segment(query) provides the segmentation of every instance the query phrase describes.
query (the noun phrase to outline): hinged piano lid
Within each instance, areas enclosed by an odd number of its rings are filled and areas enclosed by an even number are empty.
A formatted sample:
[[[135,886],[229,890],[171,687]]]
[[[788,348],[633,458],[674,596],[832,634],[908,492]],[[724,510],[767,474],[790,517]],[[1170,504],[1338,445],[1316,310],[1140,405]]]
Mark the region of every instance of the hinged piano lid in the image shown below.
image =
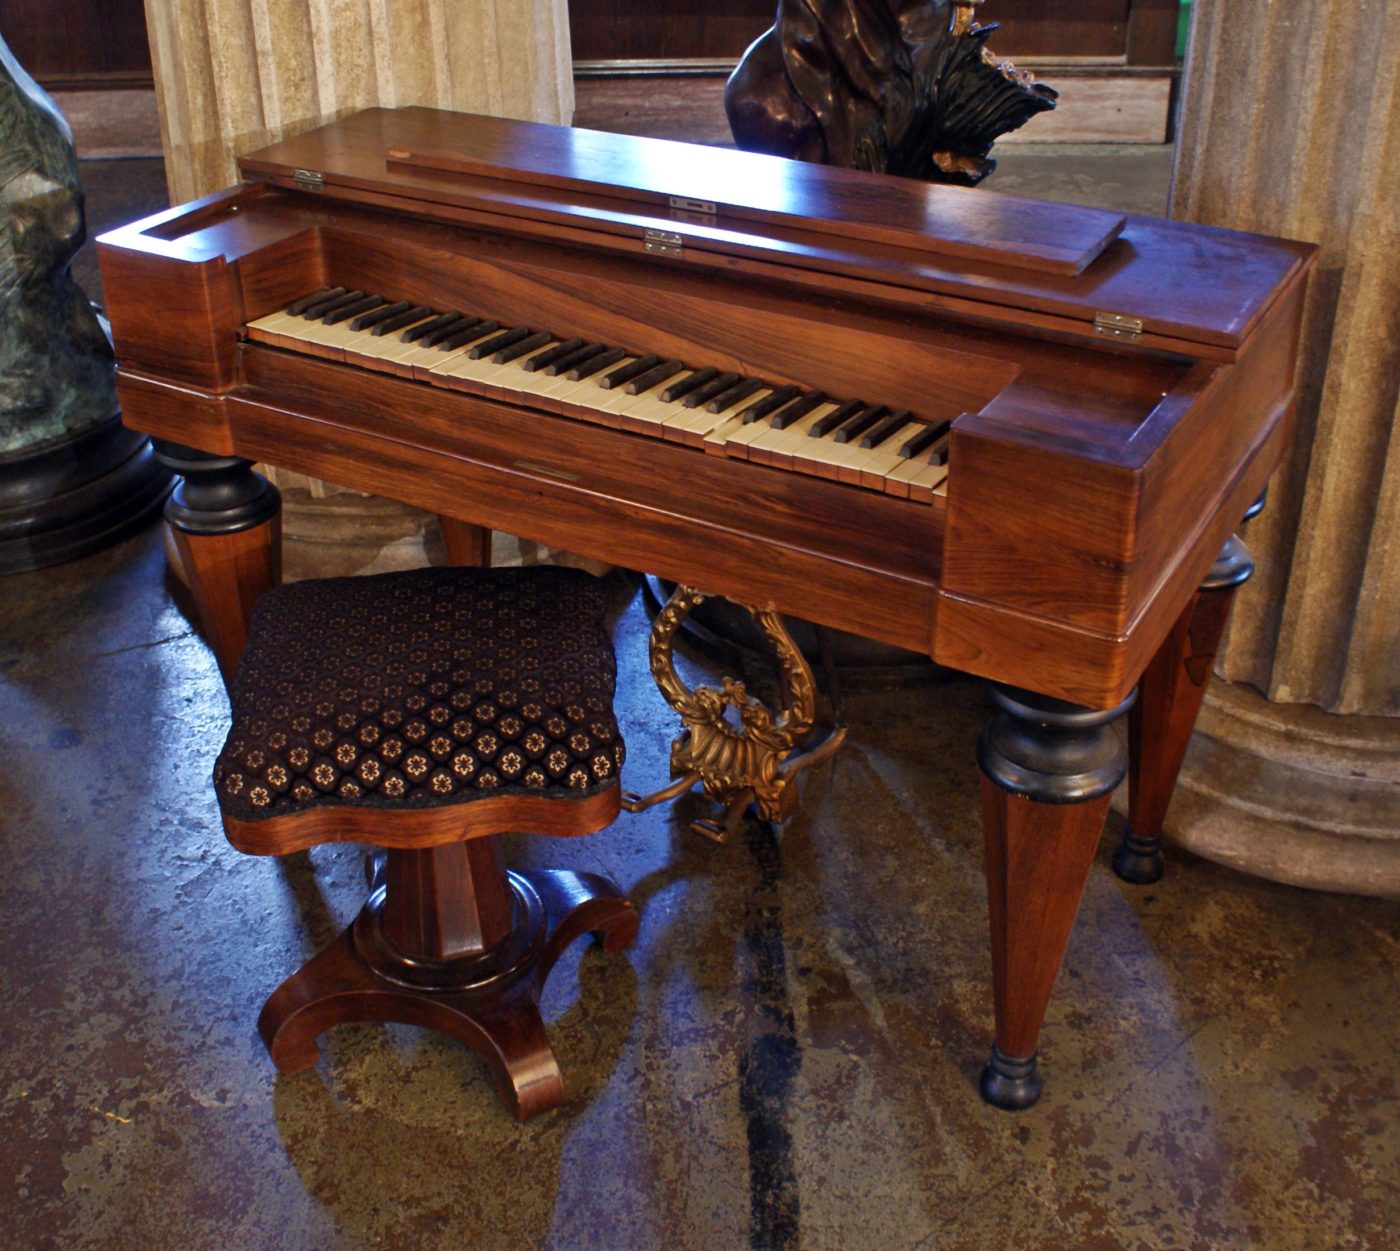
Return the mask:
[[[1001,321],[1014,310],[1071,318],[1090,334],[1106,312],[1143,326],[1143,337],[1236,347],[1291,271],[1306,261],[1305,246],[1081,207],[694,145],[413,107],[368,110],[240,158],[243,176],[343,200],[423,212],[442,205],[598,232],[600,244],[672,256],[756,255],[777,263],[949,294],[996,306]],[[1245,282],[1229,276],[1247,258]],[[653,244],[661,232],[671,241],[664,249]]]

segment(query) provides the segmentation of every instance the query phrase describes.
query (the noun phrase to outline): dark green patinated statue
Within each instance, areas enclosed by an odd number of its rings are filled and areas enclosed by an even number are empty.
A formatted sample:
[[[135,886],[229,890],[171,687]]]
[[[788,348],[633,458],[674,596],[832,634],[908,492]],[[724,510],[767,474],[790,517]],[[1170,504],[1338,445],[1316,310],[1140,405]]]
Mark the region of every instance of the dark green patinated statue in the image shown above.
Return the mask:
[[[113,350],[96,313],[69,271],[85,235],[82,192],[71,131],[56,106],[22,68],[0,38],[0,574],[19,572],[74,559],[123,539],[156,517],[170,488],[171,473],[156,461],[148,438],[123,428],[119,417]]]
[[[71,275],[68,266],[85,237],[82,196],[71,132],[61,114],[0,40],[0,454],[74,434],[111,416],[116,408],[113,351],[89,302]]]

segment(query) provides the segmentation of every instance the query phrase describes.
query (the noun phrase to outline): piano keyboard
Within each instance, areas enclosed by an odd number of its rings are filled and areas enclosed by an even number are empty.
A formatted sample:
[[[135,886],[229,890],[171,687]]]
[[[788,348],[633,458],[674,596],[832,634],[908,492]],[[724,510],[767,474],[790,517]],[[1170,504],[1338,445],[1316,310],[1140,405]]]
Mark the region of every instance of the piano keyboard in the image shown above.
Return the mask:
[[[558,414],[701,448],[707,451],[926,502],[946,492],[950,421],[930,422],[893,407],[746,376],[520,326],[505,326],[487,317],[439,310],[362,291],[328,288],[300,297],[283,310],[247,323],[248,337],[268,345],[494,398],[533,405]]]

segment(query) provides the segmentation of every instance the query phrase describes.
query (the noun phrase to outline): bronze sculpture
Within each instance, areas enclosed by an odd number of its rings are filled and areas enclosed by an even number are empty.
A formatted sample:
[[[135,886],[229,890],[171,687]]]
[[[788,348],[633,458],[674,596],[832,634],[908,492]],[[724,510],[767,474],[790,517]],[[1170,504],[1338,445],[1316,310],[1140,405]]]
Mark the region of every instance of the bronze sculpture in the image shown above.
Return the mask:
[[[169,474],[154,461],[148,439],[122,429],[117,411],[113,347],[88,300],[68,269],[85,236],[82,193],[71,132],[61,114],[0,40],[0,572],[18,571],[70,559],[113,542],[153,517],[169,488]]]
[[[997,25],[980,26],[972,19],[977,0],[779,0],[775,25],[751,45],[726,86],[725,107],[737,145],[743,149],[942,182],[975,185],[996,167],[988,154],[996,139],[1053,106],[1058,93],[990,53],[986,45]]]

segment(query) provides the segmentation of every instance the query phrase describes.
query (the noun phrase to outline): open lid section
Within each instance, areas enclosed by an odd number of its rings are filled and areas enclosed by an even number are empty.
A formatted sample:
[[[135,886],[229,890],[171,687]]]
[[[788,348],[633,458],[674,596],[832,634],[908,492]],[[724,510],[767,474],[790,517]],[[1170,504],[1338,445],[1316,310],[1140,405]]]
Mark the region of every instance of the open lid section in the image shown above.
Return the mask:
[[[602,246],[661,251],[705,263],[731,264],[748,258],[931,294],[943,307],[1002,323],[1233,359],[1266,308],[1316,252],[1311,245],[1159,219],[1123,216],[1080,207],[705,147],[412,107],[367,110],[239,158],[244,177],[283,187],[316,187],[327,199],[424,214],[460,209],[567,235],[587,230]]]
[[[925,253],[987,261],[1013,268],[1068,275],[1080,274],[1123,229],[1122,214],[945,186],[698,145],[418,108],[396,110],[372,110],[242,158],[239,165],[247,175],[273,171],[276,166],[314,169],[328,184],[394,177],[400,195],[404,177],[414,181],[413,197],[453,203],[464,180],[490,179],[525,193],[565,192],[577,200],[621,201],[663,218],[675,211],[713,218],[714,224],[786,226]],[[342,145],[331,133],[341,128],[362,142]]]

